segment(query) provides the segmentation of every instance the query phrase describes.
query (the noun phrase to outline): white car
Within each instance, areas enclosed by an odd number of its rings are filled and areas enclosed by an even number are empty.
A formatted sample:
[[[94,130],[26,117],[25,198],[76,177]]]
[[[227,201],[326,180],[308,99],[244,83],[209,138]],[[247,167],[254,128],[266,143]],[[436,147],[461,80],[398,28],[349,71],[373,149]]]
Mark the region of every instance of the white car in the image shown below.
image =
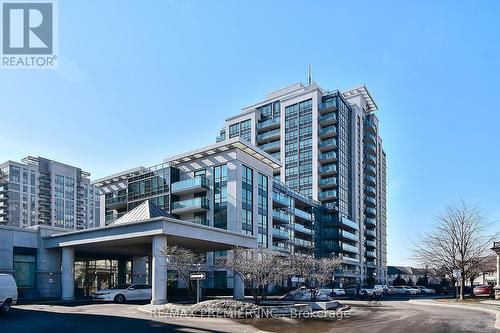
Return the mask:
[[[151,300],[152,296],[152,290],[150,285],[142,284],[134,284],[130,285],[117,286],[116,288],[110,289],[101,290],[94,293],[93,299],[99,301],[112,301],[118,303],[122,303],[126,301]]]
[[[416,289],[421,290],[419,291],[423,294],[430,295],[435,294],[435,290],[433,289],[422,286],[415,286]]]
[[[0,312],[7,313],[10,309],[11,305],[16,304],[18,296],[17,285],[14,279],[11,275],[7,274],[0,274]]]
[[[394,289],[395,289],[395,293],[398,294],[415,295],[420,293],[420,290],[406,286],[395,286]]]
[[[341,288],[321,288],[320,290],[324,293],[332,297],[345,295],[345,290]]]

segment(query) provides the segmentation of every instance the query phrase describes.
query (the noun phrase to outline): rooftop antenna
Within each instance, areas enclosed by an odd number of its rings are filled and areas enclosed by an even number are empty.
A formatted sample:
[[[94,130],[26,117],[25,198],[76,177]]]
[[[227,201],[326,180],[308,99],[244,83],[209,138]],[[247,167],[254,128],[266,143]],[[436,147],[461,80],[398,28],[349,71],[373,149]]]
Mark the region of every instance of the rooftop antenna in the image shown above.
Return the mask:
[[[312,78],[311,65],[308,65],[308,85],[311,85],[312,81]]]

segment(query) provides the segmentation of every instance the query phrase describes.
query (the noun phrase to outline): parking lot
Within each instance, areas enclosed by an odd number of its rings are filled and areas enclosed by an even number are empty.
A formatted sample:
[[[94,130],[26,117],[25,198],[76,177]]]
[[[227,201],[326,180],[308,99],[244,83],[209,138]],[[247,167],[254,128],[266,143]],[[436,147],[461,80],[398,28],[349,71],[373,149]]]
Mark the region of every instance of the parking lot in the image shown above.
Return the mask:
[[[493,328],[495,317],[490,314],[465,309],[419,305],[400,299],[390,297],[383,300],[342,300],[341,302],[351,307],[350,318],[335,321],[312,319],[295,319],[287,318],[273,319],[239,320],[212,318],[152,318],[146,313],[138,311],[139,304],[85,303],[72,303],[56,305],[16,305],[9,314],[0,317],[0,323],[3,332],[48,332],[52,333],[65,332],[85,333],[114,332],[196,332],[279,332],[296,333],[348,332],[496,332]]]

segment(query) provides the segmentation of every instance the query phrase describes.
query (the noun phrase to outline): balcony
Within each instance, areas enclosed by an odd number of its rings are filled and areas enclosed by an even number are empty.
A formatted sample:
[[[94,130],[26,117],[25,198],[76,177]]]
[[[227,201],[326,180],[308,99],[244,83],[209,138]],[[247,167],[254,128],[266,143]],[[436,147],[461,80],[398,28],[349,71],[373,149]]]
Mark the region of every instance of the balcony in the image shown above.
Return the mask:
[[[0,193],[7,193],[8,191],[7,186],[0,186]]]
[[[335,190],[327,190],[329,191],[325,191],[319,192],[318,199],[321,200],[332,200],[337,198],[337,191]]]
[[[319,162],[322,163],[336,162],[337,160],[337,156],[336,152],[332,151],[328,152],[327,152],[319,154]]]
[[[6,194],[0,194],[0,201],[4,201],[8,200],[8,195]]]
[[[273,200],[276,204],[277,202],[277,206],[286,207],[290,207],[291,205],[290,198],[276,192],[273,192],[273,196],[272,194]]]
[[[324,178],[319,180],[319,186],[320,188],[324,188],[337,187],[337,177],[331,177],[327,178]]]
[[[267,130],[276,128],[280,127],[280,117],[274,117],[276,118],[269,119],[262,122],[258,123],[256,127],[259,132],[263,130]]]
[[[319,123],[321,126],[325,126],[335,124],[337,121],[337,115],[334,113],[330,113],[322,115],[319,118]]]
[[[274,221],[279,223],[283,223],[288,224],[291,222],[291,217],[290,215],[286,213],[281,211],[273,210],[272,216]]]
[[[356,246],[351,245],[344,243],[343,242],[341,247],[343,251],[353,253],[359,254],[359,248]]]
[[[366,251],[366,256],[367,258],[371,258],[375,259],[376,257],[376,252],[374,251]]]
[[[345,230],[340,230],[339,233],[340,238],[343,239],[344,239],[357,242],[359,241],[359,239],[358,235],[355,234]]]
[[[376,237],[376,233],[375,230],[367,229],[365,231],[367,238],[374,238]]]
[[[365,183],[368,185],[375,187],[376,185],[376,179],[375,177],[366,175],[365,178]]]
[[[280,140],[276,141],[260,145],[258,145],[259,148],[269,153],[275,152],[280,150]]]
[[[261,142],[266,141],[278,139],[280,138],[280,128],[272,130],[268,132],[267,132],[257,135],[257,142]]]
[[[301,233],[309,235],[311,235],[313,234],[313,230],[302,225],[297,223],[295,223],[294,226],[294,230]]]
[[[376,126],[374,122],[367,118],[365,118],[364,123],[364,129],[371,132],[372,134],[376,134]]]
[[[376,219],[372,218],[365,218],[365,223],[370,227],[375,227],[376,225]]]
[[[358,223],[355,222],[348,219],[344,217],[341,217],[340,222],[340,223],[342,227],[346,227],[351,229],[358,230],[359,228],[359,227]]]
[[[225,141],[226,137],[225,132],[223,135],[221,134],[216,137],[216,142],[218,142]]]
[[[355,265],[359,264],[359,259],[350,257],[344,255],[343,257],[342,255],[342,263],[346,264]]]
[[[7,216],[8,212],[6,210],[2,209],[0,209],[0,216]]]
[[[376,156],[377,150],[375,145],[371,144],[366,144],[365,143],[364,148],[366,152],[366,153],[371,154]]]
[[[323,114],[337,110],[336,98],[334,98],[329,100],[328,100],[319,104],[318,107],[318,109],[319,113]]]
[[[209,209],[209,200],[206,198],[196,198],[192,199],[184,200],[172,203],[171,212],[175,214],[192,213],[206,211]]]
[[[375,197],[376,195],[376,188],[369,185],[365,185],[365,194],[368,196]]]
[[[366,215],[369,217],[375,217],[376,215],[376,209],[370,207],[366,207],[365,210]]]
[[[197,193],[207,191],[209,190],[209,180],[205,177],[196,177],[184,180],[176,182],[171,185],[171,193],[179,195],[191,193]]]
[[[289,232],[285,230],[274,228],[272,230],[272,234],[274,238],[278,238],[288,240],[290,237]]]
[[[368,206],[375,207],[376,205],[376,199],[372,197],[368,196],[365,197],[365,202],[367,205]]]
[[[308,248],[312,248],[313,247],[313,243],[310,241],[297,238],[294,239],[294,244],[297,246]]]
[[[372,248],[376,248],[376,242],[372,240],[366,240],[366,246]]]
[[[376,137],[373,135],[369,133],[365,133],[364,138],[364,142],[368,144],[373,144],[375,145],[377,141]]]
[[[374,167],[370,165],[366,164],[365,167],[365,171],[367,175],[376,176],[376,171],[375,167]]]
[[[376,162],[376,158],[373,155],[369,154],[364,154],[364,160],[365,162],[370,164],[374,166],[375,166],[377,161]]]
[[[290,251],[290,249],[288,245],[287,244],[279,243],[278,244],[280,245],[274,245],[272,246],[272,250],[279,252],[289,253]]]
[[[337,135],[337,130],[335,126],[333,125],[326,127],[319,130],[319,135],[321,139],[324,139],[334,137]]]
[[[337,148],[337,141],[335,138],[331,138],[329,139],[320,141],[318,146],[320,151],[325,152],[323,151],[328,151],[333,150]]]
[[[0,202],[0,209],[7,209],[8,207],[7,202]]]
[[[320,167],[318,171],[319,171],[319,174],[323,176],[336,174],[337,172],[337,166],[334,164],[328,164],[330,165],[325,165]]]
[[[305,220],[310,221],[312,220],[312,216],[311,213],[306,212],[297,208],[295,208],[294,211],[295,216],[301,218]]]

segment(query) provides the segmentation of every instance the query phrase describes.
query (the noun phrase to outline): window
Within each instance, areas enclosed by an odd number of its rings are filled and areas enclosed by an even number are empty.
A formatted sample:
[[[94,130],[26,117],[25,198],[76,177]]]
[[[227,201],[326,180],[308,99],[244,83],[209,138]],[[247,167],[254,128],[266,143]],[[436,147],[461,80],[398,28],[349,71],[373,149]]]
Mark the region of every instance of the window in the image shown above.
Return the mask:
[[[246,234],[253,234],[253,170],[243,164],[242,169],[242,232]]]
[[[227,165],[224,164],[214,167],[214,227],[223,229],[227,229]]]
[[[10,170],[9,173],[10,177],[10,181],[18,183],[20,182],[20,168],[16,166],[10,166]]]

